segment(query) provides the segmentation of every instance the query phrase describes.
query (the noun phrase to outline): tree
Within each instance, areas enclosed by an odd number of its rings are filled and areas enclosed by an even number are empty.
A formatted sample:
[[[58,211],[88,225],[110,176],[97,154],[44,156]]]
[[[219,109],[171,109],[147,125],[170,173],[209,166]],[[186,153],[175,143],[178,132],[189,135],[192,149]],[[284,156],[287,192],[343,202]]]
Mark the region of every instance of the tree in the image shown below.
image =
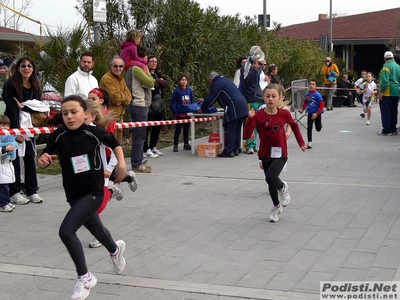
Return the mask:
[[[106,4],[107,14],[106,23],[99,23],[101,39],[109,41],[119,47],[119,42],[126,30],[130,29],[130,23],[131,19],[128,14],[128,9],[124,1],[116,0],[107,0]],[[95,25],[93,21],[93,0],[86,1],[84,0],[78,0],[79,5],[76,5],[75,8],[83,17],[86,21],[89,27],[91,28]]]
[[[21,26],[21,20],[22,16],[13,12],[9,9],[1,5],[0,6],[0,15],[2,15],[1,19],[0,20],[0,25],[4,27],[12,28],[16,30],[18,30]],[[15,8],[10,4],[11,0],[5,0],[1,2],[9,7],[13,8],[14,9],[20,13],[24,15],[29,16],[29,10],[32,6],[32,4],[31,0],[22,0],[20,7],[15,7]]]

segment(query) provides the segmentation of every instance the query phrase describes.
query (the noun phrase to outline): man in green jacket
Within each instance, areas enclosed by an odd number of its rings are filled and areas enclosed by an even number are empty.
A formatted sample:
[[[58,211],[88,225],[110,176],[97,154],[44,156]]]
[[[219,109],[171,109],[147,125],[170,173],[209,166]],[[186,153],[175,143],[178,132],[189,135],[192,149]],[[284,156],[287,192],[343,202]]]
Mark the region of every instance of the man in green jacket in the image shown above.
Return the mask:
[[[382,131],[378,132],[378,135],[389,136],[397,133],[398,104],[399,100],[400,76],[400,66],[395,62],[393,53],[390,51],[386,51],[384,54],[385,63],[382,68],[380,74],[379,101],[380,109],[381,113]]]

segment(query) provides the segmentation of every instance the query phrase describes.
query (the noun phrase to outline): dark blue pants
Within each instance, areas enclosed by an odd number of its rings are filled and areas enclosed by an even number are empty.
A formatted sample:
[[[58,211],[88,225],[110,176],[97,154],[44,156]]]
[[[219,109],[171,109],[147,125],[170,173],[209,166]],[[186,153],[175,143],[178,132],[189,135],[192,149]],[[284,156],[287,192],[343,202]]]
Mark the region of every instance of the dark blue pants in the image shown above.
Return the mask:
[[[10,197],[9,188],[9,184],[0,184],[0,207],[2,207],[10,203]]]
[[[382,133],[388,134],[386,133],[395,133],[397,130],[398,107],[399,97],[397,96],[383,96],[381,101],[379,101],[380,111],[381,111]]]
[[[227,155],[228,154],[232,152],[237,150],[241,151],[241,130],[244,119],[245,118],[241,118],[230,122],[224,125],[225,141],[225,149],[224,147],[223,153]]]

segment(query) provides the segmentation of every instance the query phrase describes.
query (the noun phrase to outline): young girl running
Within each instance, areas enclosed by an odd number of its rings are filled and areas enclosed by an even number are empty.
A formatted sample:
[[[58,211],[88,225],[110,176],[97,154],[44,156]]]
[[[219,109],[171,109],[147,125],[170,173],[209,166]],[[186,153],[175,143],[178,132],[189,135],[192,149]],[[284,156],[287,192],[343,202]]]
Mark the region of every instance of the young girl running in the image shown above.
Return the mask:
[[[107,91],[101,88],[95,88],[89,92],[89,96],[87,104],[89,116],[85,122],[86,124],[99,126],[106,129],[109,133],[114,133],[115,123],[113,113],[108,110],[108,106],[110,102],[110,97]],[[104,194],[103,203],[97,211],[99,215],[106,207],[111,198],[114,198],[120,202],[123,198],[123,193],[113,182],[115,175],[114,169],[117,161],[115,156],[110,148],[102,146],[101,154],[104,166],[104,175],[105,179],[104,190]],[[134,171],[128,171],[127,175],[121,182],[127,182],[134,193],[137,189],[138,183]],[[89,248],[97,248],[103,245],[95,238],[89,243]]]
[[[90,289],[96,285],[97,281],[96,277],[88,271],[82,245],[76,234],[77,230],[83,225],[103,244],[110,254],[114,272],[119,275],[125,270],[126,264],[123,254],[127,248],[123,240],[114,241],[108,229],[104,227],[97,212],[103,201],[104,193],[103,187],[104,183],[103,166],[100,156],[100,145],[104,144],[112,148],[118,161],[115,182],[119,183],[126,175],[126,166],[122,149],[114,135],[99,127],[86,125],[84,121],[88,118],[87,104],[80,96],[72,95],[63,99],[61,110],[63,125],[50,135],[46,146],[38,161],[39,168],[47,168],[58,155],[62,171],[64,191],[70,207],[59,229],[59,236],[66,247],[75,265],[78,276],[71,299],[77,300],[86,299],[90,293]]]
[[[170,104],[172,112],[176,115],[176,120],[188,119],[187,113],[190,112],[189,105],[194,103],[194,98],[193,91],[188,85],[189,78],[185,75],[182,75],[179,79],[177,89],[176,87],[171,97]],[[191,150],[188,136],[190,123],[185,123],[183,124],[175,124],[174,142],[173,151],[178,152],[179,137],[183,126],[184,150]]]
[[[266,109],[256,111],[250,109],[244,132],[244,139],[250,138],[255,128],[257,128],[260,139],[260,148],[258,153],[260,168],[264,170],[265,177],[274,206],[269,217],[272,222],[278,222],[280,213],[282,212],[282,206],[287,206],[291,200],[288,190],[288,184],[280,179],[279,176],[288,158],[287,139],[285,129],[285,124],[289,124],[302,151],[306,151],[307,147],[303,139],[298,125],[294,120],[288,110],[279,108],[280,104],[284,99],[284,88],[280,85],[271,83],[263,90],[263,98],[266,104]]]

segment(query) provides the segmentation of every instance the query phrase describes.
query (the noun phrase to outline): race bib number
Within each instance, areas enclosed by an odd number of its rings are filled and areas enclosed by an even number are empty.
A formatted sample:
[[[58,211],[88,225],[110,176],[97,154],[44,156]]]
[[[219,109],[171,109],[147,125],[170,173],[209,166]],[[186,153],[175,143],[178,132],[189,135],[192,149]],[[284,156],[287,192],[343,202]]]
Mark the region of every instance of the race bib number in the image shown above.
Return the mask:
[[[280,147],[271,147],[271,158],[281,158],[282,156],[282,148]]]
[[[85,155],[82,155],[74,157],[71,158],[72,167],[73,167],[74,174],[85,172],[90,170],[91,168],[89,158],[87,154],[83,154]]]

